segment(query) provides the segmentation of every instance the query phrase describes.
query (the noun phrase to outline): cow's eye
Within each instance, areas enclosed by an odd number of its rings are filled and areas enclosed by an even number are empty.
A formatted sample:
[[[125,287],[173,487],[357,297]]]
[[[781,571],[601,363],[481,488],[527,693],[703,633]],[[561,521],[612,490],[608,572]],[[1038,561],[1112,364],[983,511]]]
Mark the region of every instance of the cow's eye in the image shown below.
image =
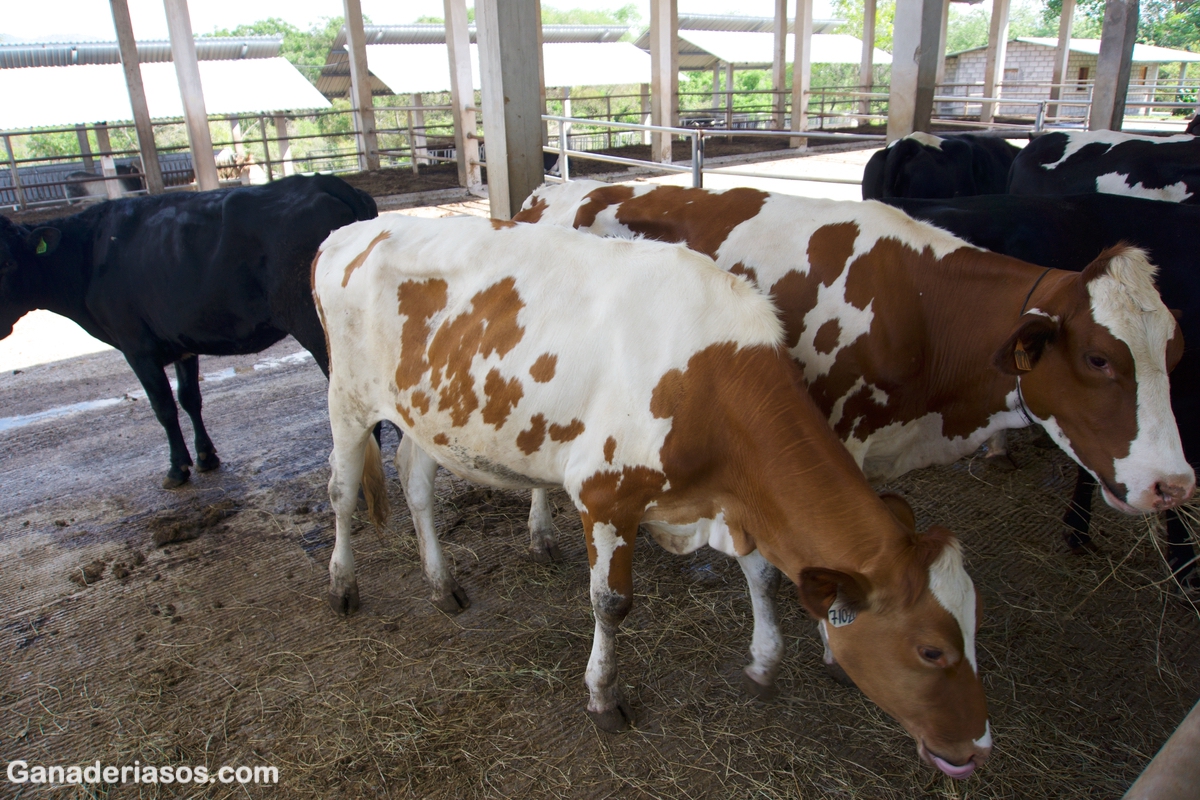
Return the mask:
[[[1089,365],[1094,368],[1099,370],[1103,370],[1107,368],[1109,364],[1108,360],[1102,356],[1096,355],[1089,355],[1087,358]]]
[[[943,656],[943,651],[933,647],[923,646],[918,648],[920,654],[923,659],[931,663],[937,663]]]

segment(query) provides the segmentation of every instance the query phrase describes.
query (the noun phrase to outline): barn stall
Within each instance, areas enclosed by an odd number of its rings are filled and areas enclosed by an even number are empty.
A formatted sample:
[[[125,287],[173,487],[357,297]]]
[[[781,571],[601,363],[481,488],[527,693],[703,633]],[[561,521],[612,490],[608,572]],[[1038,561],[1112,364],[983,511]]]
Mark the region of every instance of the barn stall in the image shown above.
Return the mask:
[[[201,359],[206,419],[225,465],[172,493],[157,488],[164,446],[156,419],[118,353],[103,353],[0,375],[0,483],[6,501],[0,514],[3,720],[5,751],[35,763],[132,763],[276,766],[280,789],[288,797],[987,797],[1119,797],[1190,709],[1200,677],[1200,616],[1167,586],[1156,534],[1146,520],[1098,511],[1099,556],[1071,558],[1060,541],[1059,513],[1074,480],[1074,463],[1025,434],[1013,438],[1020,472],[998,473],[979,458],[913,473],[895,484],[918,512],[918,524],[944,523],[959,533],[986,609],[978,645],[997,749],[986,767],[962,784],[919,764],[909,736],[856,690],[826,676],[815,629],[786,586],[779,599],[788,648],[776,701],[748,700],[739,680],[750,640],[751,612],[739,568],[713,550],[679,558],[640,538],[635,559],[635,606],[618,639],[622,681],[640,719],[635,730],[615,736],[599,732],[584,715],[583,675],[592,640],[587,564],[579,518],[563,493],[552,494],[564,560],[543,566],[526,557],[528,493],[484,489],[440,473],[436,521],[472,607],[452,618],[429,605],[410,520],[389,462],[392,520],[380,535],[364,523],[355,541],[363,610],[349,619],[335,617],[324,600],[334,524],[325,488],[330,440],[322,373],[290,338],[258,356]],[[92,796],[175,797],[178,786],[99,787]],[[243,787],[216,783],[194,791],[202,797],[246,796]],[[383,450],[397,444],[389,428]]]

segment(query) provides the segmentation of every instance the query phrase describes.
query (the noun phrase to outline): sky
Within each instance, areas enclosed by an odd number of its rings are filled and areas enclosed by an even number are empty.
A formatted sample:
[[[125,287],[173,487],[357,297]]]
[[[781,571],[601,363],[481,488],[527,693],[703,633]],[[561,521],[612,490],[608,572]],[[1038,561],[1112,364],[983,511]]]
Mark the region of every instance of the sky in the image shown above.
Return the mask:
[[[31,0],[24,2],[9,1],[0,4],[0,33],[24,41],[70,40],[114,41],[115,37],[108,0]],[[324,17],[341,16],[343,8],[342,0],[190,0],[189,9],[194,33],[198,35],[220,28],[230,28],[269,17],[278,17],[306,30]],[[361,0],[362,12],[376,24],[410,23],[420,16],[443,16],[443,0]],[[678,0],[679,13],[716,14],[722,13],[769,17],[774,15],[774,0]],[[163,0],[128,0],[136,39],[168,39]],[[631,0],[544,0],[545,4],[558,8],[617,9]],[[816,0],[814,15],[817,19],[830,17],[829,0]],[[650,18],[648,0],[633,0],[645,22]],[[794,13],[794,1],[790,3],[789,14]]]

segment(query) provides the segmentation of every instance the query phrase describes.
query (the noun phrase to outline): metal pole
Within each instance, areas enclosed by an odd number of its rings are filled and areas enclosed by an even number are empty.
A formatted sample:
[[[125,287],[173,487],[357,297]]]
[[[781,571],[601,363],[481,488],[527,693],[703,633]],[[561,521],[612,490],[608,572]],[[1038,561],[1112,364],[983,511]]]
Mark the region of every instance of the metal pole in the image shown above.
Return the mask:
[[[13,187],[21,210],[27,209],[27,204],[23,188],[20,182],[18,170],[11,142],[11,138],[9,134],[4,134],[3,137],[7,155]]]
[[[699,130],[692,132],[691,140],[692,180],[692,184],[693,188],[703,188],[703,132]]]

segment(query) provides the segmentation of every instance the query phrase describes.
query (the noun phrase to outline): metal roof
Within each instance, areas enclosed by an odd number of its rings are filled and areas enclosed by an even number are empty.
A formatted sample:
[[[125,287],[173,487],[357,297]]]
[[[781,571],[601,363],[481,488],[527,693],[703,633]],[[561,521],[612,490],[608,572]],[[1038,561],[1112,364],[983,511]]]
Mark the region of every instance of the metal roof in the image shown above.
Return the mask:
[[[407,45],[430,44],[445,45],[445,31],[443,23],[416,23],[403,25],[368,25],[363,27],[367,45]],[[343,26],[334,41],[316,84],[319,91],[329,98],[347,96],[350,86],[349,56],[345,49],[346,33]],[[599,25],[543,25],[543,43],[584,43],[617,42],[629,32],[627,27]],[[372,95],[387,95],[393,93],[388,84],[373,73],[372,56],[367,57]],[[397,90],[398,93],[449,90],[446,86],[440,90],[426,89]],[[473,23],[468,26],[471,43],[476,42],[476,28]],[[428,85],[428,80],[402,81],[406,85]],[[443,56],[439,63],[449,64]]]
[[[678,19],[678,27],[679,31],[688,30],[754,32],[774,32],[774,19],[770,17],[755,17],[736,15],[709,15],[679,14]],[[835,28],[843,24],[845,20],[813,20],[814,33],[832,33]],[[788,18],[788,33],[794,32],[794,19]],[[648,30],[642,35],[648,37]]]
[[[0,44],[0,69],[51,67],[121,63],[117,42],[54,42],[41,43]],[[198,60],[205,61],[273,58],[279,56],[283,39],[275,36],[255,36],[251,37],[203,37],[195,39]],[[172,62],[170,41],[149,40],[137,42],[139,63]]]
[[[1186,62],[1191,63],[1200,62],[1200,54],[1188,51],[1141,44],[1135,44],[1131,60],[1136,63],[1173,63]],[[1099,55],[1101,39],[1089,39],[1071,38],[1069,47],[1070,51],[1083,54]],[[1020,42],[1053,48],[1057,48],[1057,39],[1049,37],[1013,37],[1010,42]],[[954,53],[947,54],[947,58],[986,49],[986,45]]]
[[[548,43],[543,45],[543,63],[546,85],[550,87],[637,84],[650,82],[650,60],[648,54],[626,42],[585,42],[581,43]],[[450,87],[448,49],[445,44],[408,44],[404,45],[367,45],[367,60],[373,74],[393,94],[404,94],[448,91]],[[474,86],[480,86],[479,58],[477,44],[470,47]]]
[[[765,68],[772,65],[774,34],[767,32],[755,32],[704,30],[681,30],[679,36],[681,43],[681,69],[683,60],[683,41],[693,45],[689,50],[689,62],[698,64],[706,55],[710,63],[691,68],[711,68],[719,64],[731,64],[743,68]],[[813,34],[812,41],[811,63],[859,64],[861,60],[862,41],[847,34]],[[875,63],[881,65],[891,64],[891,55],[877,48],[873,51]],[[786,54],[794,54],[795,34],[787,34]]]
[[[0,70],[0,95],[6,102],[0,105],[0,130],[8,130],[130,120],[132,116],[123,69],[118,63]],[[280,57],[223,61],[201,61],[199,66],[206,109],[212,115],[254,114],[290,110],[328,108],[331,104],[285,59]],[[151,118],[180,118],[184,112],[173,63],[147,63],[140,67]]]

